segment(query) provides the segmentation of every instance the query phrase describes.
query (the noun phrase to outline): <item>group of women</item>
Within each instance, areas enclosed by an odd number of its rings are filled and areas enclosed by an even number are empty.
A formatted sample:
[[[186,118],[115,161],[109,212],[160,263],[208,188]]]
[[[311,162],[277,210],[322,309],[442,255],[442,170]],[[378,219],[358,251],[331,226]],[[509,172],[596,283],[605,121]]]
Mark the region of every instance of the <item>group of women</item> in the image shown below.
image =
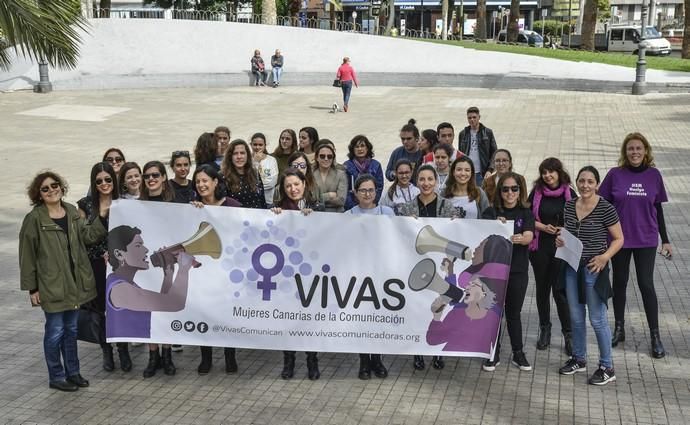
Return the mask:
[[[365,135],[354,136],[348,146],[347,160],[339,165],[334,144],[311,127],[282,130],[272,155],[268,153],[266,137],[261,133],[254,134],[248,143],[240,139],[232,140],[229,128],[219,127],[199,137],[193,155],[197,166],[189,180],[193,158],[188,151],[173,151],[169,163],[173,175],[169,177],[166,165],[159,161],[149,161],[142,166],[126,160],[122,150],[111,148],[91,170],[90,193],[78,202],[78,209],[63,201],[68,184],[54,172],[43,172],[34,177],[27,192],[34,209],[25,217],[20,234],[21,289],[29,291],[32,304],[42,306],[46,317],[44,346],[51,387],[70,392],[89,384],[80,374],[76,341],[78,307],[89,302],[97,312],[114,311],[115,301],[105,295],[112,276],[106,281],[106,260],[116,269],[127,265],[125,245],[132,243],[147,252],[133,231],[119,251],[105,243],[109,207],[113,199],[123,198],[163,202],[191,203],[197,207],[216,206],[269,209],[279,215],[283,210],[343,212],[359,214],[511,220],[514,224],[513,246],[504,312],[512,350],[511,363],[522,370],[532,370],[524,352],[521,312],[528,285],[528,263],[533,265],[540,325],[536,349],[547,349],[551,340],[550,293],[554,298],[569,359],[559,373],[570,374],[586,370],[585,305],[601,350],[599,364],[589,383],[603,385],[615,379],[610,348],[624,341],[625,294],[631,257],[634,261],[652,339],[652,353],[656,359],[665,355],[658,328],[658,307],[652,279],[658,234],[661,238],[664,256],[672,256],[661,205],[667,200],[661,175],[654,165],[651,146],[643,135],[633,132],[624,139],[618,167],[612,169],[600,184],[599,172],[592,166],[582,167],[575,180],[576,192],[572,189],[571,180],[558,158],[545,158],[529,194],[524,177],[513,172],[511,152],[499,148],[480,188],[475,181],[475,164],[466,156],[459,156],[448,165],[449,153],[434,164],[417,165],[404,158],[395,164],[393,184],[384,192],[382,166],[374,157],[373,145]],[[555,257],[556,248],[565,242],[559,235],[564,227],[585,245],[578,271]],[[159,368],[169,375],[176,374],[170,347],[151,344],[144,377],[154,376]],[[386,377],[388,373],[379,354],[360,354],[359,378]],[[207,374],[213,365],[211,347],[202,347],[198,373]],[[122,371],[133,369],[127,344],[116,344]],[[285,351],[282,379],[294,377],[295,353]],[[307,353],[308,378],[320,378],[317,353]],[[112,345],[102,342],[104,370],[115,370]],[[606,318],[607,300],[612,294],[616,325],[612,340]],[[238,371],[234,348],[225,348],[226,373]],[[500,343],[493,358],[485,361],[482,369],[492,372],[499,363]],[[415,356],[413,366],[417,370],[425,368],[423,357]],[[444,367],[443,357],[434,357],[432,364],[437,370]],[[608,282],[608,260],[613,266],[613,289]],[[136,287],[144,296],[159,296],[155,293]],[[446,177],[439,185],[439,167]],[[189,267],[191,259],[178,259]]]

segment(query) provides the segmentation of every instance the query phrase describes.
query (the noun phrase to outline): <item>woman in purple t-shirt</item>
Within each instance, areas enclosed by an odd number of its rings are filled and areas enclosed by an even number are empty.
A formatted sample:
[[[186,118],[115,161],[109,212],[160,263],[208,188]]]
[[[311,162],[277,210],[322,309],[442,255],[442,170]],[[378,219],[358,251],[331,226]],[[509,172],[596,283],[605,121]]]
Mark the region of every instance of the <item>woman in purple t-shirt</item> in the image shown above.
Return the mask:
[[[652,354],[655,359],[665,357],[665,351],[660,339],[658,324],[658,304],[653,282],[654,264],[659,235],[662,243],[661,255],[671,259],[672,249],[667,233],[661,204],[668,201],[662,177],[655,165],[651,145],[641,133],[630,133],[624,139],[619,160],[619,166],[610,170],[600,186],[599,194],[614,205],[619,215],[625,240],[623,247],[612,259],[613,277],[613,300],[615,319],[615,327],[612,339],[612,347],[625,340],[624,319],[627,286],[631,257],[634,257],[637,280],[643,303],[652,341]]]

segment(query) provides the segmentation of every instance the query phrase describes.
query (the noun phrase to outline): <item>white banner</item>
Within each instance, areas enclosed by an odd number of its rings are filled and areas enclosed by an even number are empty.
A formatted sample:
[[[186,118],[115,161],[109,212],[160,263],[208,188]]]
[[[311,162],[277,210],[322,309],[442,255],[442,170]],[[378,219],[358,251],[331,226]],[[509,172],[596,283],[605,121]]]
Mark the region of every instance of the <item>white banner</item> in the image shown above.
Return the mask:
[[[437,354],[488,358],[494,349],[505,297],[512,247],[507,239],[512,233],[512,223],[479,220],[417,219],[406,217],[368,216],[315,212],[308,216],[288,210],[276,216],[271,211],[224,207],[196,208],[190,205],[120,200],[111,205],[109,241],[110,267],[107,282],[107,333],[109,342],[129,341],[305,351],[362,352],[397,354]]]

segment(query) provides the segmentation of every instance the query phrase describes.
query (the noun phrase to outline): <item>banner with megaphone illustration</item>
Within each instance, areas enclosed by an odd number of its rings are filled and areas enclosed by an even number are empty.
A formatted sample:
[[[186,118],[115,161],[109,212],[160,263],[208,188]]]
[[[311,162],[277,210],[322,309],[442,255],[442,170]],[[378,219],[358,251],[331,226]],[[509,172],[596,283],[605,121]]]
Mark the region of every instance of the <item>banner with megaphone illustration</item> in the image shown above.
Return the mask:
[[[106,286],[106,325],[108,342],[132,341],[158,343],[289,350],[492,357],[495,350],[510,267],[512,222],[456,219],[366,216],[315,212],[307,216],[291,210],[277,215],[270,211],[227,207],[194,207],[190,205],[126,200],[117,200],[111,205],[108,242],[109,271]]]

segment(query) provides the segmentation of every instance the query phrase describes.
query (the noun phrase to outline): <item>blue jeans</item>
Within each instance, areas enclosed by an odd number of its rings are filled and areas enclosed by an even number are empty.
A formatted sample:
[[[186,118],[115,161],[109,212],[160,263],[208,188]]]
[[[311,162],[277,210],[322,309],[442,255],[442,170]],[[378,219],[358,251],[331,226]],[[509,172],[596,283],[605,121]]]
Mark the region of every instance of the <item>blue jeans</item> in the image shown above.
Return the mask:
[[[272,73],[273,83],[279,83],[282,75],[282,67],[273,67],[272,69]]]
[[[344,106],[348,105],[352,88],[353,83],[352,79],[347,81],[342,81],[342,87],[341,87],[343,95],[343,102]]]
[[[475,177],[476,185],[480,188],[482,184],[484,179],[484,175],[481,173],[475,173]]]
[[[599,273],[591,273],[585,268],[584,274],[586,287],[585,291],[587,311],[589,309],[589,319],[596,336],[599,349],[599,364],[607,368],[613,368],[611,349],[611,334],[607,319],[607,304],[597,293],[593,287]],[[585,305],[578,302],[578,281],[577,272],[570,267],[566,266],[565,282],[566,286],[566,295],[570,312],[573,343],[573,357],[578,360],[586,361],[586,340]]]
[[[79,310],[70,310],[57,313],[50,313],[44,312],[46,318],[44,340],[44,353],[49,375],[50,382],[63,381],[69,376],[73,376],[80,373],[77,349],[77,327]],[[64,362],[64,369],[61,359],[61,355]]]

